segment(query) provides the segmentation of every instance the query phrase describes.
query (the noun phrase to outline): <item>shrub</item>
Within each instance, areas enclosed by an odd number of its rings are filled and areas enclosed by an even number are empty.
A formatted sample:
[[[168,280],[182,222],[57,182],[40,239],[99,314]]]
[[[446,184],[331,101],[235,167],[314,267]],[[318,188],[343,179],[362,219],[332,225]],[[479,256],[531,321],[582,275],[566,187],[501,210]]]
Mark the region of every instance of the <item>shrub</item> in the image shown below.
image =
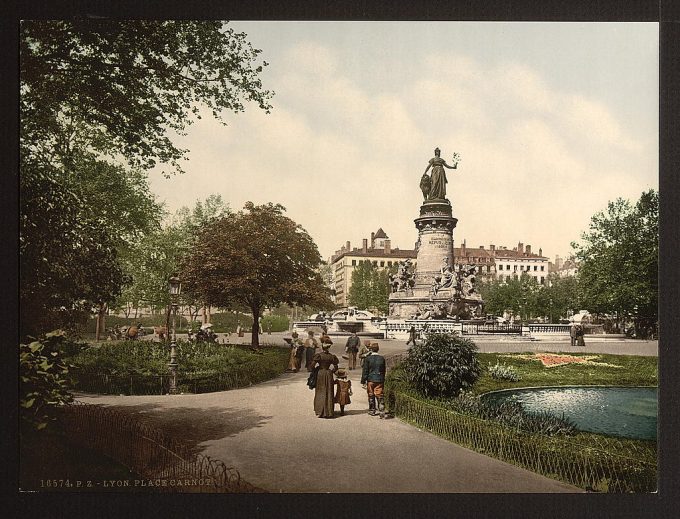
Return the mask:
[[[68,365],[63,361],[60,346],[64,341],[65,336],[63,331],[57,331],[48,334],[39,340],[26,344],[20,344],[20,412],[22,423],[39,430],[44,428],[55,419],[54,408],[58,405],[72,401],[72,396],[69,392],[71,382],[68,376]]]
[[[409,382],[424,395],[438,397],[456,396],[463,390],[469,389],[479,377],[481,372],[481,367],[477,357],[477,347],[471,340],[458,337],[448,334],[436,334],[429,334],[424,343],[412,347],[408,356],[403,363]]]
[[[489,364],[488,370],[493,379],[506,380],[514,382],[519,381],[521,377],[519,375],[516,371],[514,367],[500,364],[498,362],[494,365]]]

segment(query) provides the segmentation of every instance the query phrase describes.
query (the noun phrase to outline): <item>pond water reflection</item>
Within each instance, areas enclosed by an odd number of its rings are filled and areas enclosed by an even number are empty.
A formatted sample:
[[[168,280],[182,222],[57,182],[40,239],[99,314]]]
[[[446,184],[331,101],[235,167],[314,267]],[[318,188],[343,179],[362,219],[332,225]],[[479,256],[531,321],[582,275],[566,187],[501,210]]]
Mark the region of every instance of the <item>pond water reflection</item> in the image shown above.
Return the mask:
[[[576,424],[577,428],[583,431],[628,438],[655,440],[657,436],[657,388],[625,387],[561,387],[559,388],[540,388],[495,392],[483,396],[484,400],[497,402],[512,401],[521,402],[527,411],[534,412],[546,411],[557,416],[564,416]]]

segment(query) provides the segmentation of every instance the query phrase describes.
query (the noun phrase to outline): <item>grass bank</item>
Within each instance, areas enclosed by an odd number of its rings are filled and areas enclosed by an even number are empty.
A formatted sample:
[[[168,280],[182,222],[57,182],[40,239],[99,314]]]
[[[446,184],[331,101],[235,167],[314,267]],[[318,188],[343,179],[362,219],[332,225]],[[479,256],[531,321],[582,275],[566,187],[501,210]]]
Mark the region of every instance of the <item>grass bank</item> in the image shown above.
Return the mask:
[[[476,394],[505,389],[525,387],[537,387],[579,385],[635,386],[656,386],[658,382],[658,357],[603,354],[562,354],[587,360],[587,363],[571,363],[546,367],[533,352],[519,354],[483,353],[478,354],[480,362],[485,369],[472,390]],[[499,380],[490,375],[488,366],[498,364],[512,367],[521,378],[517,381]]]

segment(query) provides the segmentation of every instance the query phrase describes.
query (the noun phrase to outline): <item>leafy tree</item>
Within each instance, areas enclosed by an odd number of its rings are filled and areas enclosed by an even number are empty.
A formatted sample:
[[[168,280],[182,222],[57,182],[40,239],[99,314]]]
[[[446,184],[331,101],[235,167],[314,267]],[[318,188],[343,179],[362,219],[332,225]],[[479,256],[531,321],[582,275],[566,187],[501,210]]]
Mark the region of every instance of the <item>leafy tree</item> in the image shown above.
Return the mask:
[[[200,119],[200,105],[206,106],[219,121],[224,111],[240,112],[244,110],[244,102],[252,101],[268,112],[271,93],[263,89],[258,76],[266,62],[257,66],[255,62],[260,51],[252,48],[244,33],[238,33],[219,21],[196,21],[108,20],[24,20],[20,28],[21,128],[22,145],[31,153],[63,163],[68,160],[74,149],[88,150],[104,156],[124,157],[130,164],[148,169],[160,162],[181,171],[178,161],[187,151],[178,149],[168,136],[169,132],[183,134],[191,119],[189,113]]]
[[[478,349],[473,341],[448,334],[433,333],[428,335],[425,341],[412,347],[407,358],[403,362],[404,370],[408,380],[413,386],[426,396],[439,397],[447,397],[456,396],[462,391],[469,390],[479,377],[482,369],[477,356]]]
[[[379,269],[368,260],[359,263],[352,273],[352,282],[348,295],[350,304],[361,309],[374,308],[385,315],[388,311],[389,289],[389,274],[396,272],[396,267],[389,269]]]
[[[489,313],[500,315],[507,311],[522,318],[529,318],[535,315],[542,315],[539,305],[539,298],[542,288],[532,276],[523,273],[519,278],[510,278],[505,281],[494,280],[486,282],[480,284],[480,293],[485,303],[485,310]]]
[[[67,185],[55,179],[49,167],[30,161],[25,161],[22,167],[20,198],[21,209],[19,246],[20,256],[20,333],[22,337],[37,336],[44,330],[70,326],[85,319],[93,307],[115,298],[126,281],[126,277],[118,261],[118,252],[115,242],[116,235],[109,224],[92,211],[84,210],[81,204],[83,198]]]
[[[64,333],[59,331],[47,334],[42,340],[20,345],[20,396],[19,400],[22,425],[31,427],[39,430],[44,428],[55,419],[54,410],[57,405],[70,402],[73,398],[69,391],[71,387],[71,382],[68,374],[69,370],[67,365],[62,359],[60,348],[64,341]]]
[[[284,215],[285,208],[278,204],[268,204],[257,206],[248,201],[242,211],[230,214],[203,227],[190,253],[182,263],[181,277],[186,291],[210,305],[226,308],[233,304],[240,304],[248,307],[253,314],[252,337],[252,347],[259,347],[258,320],[264,308],[276,306],[281,303],[323,307],[331,305],[328,290],[324,284],[318,269],[322,261],[316,245],[306,231],[292,220]]]
[[[651,190],[643,193],[634,206],[630,201],[619,198],[608,204],[606,211],[600,211],[593,216],[588,231],[582,234],[582,242],[572,244],[579,262],[579,285],[583,306],[592,313],[606,313],[621,316],[635,314],[649,318],[657,319],[658,291],[658,221],[659,207],[658,192]]]
[[[242,112],[245,102],[252,101],[268,112],[271,93],[263,90],[258,75],[267,63],[255,64],[259,51],[252,48],[243,35],[226,27],[220,22],[86,20],[52,21],[22,21],[20,33],[20,162],[21,166],[20,191],[21,332],[24,336],[62,325],[70,325],[95,307],[102,308],[118,296],[127,279],[119,260],[129,252],[126,247],[158,226],[160,209],[148,192],[144,171],[159,163],[169,165],[172,171],[181,171],[178,161],[186,152],[176,147],[168,136],[170,132],[182,134],[193,116],[200,118],[200,106],[207,107],[221,122],[223,111]]]
[[[550,317],[554,321],[558,319],[567,317],[569,311],[575,312],[580,309],[580,304],[578,284],[578,278],[573,276],[559,277],[552,274],[548,276],[546,285],[537,293],[537,315],[545,315]]]
[[[348,297],[350,304],[360,309],[367,309],[372,306],[372,297],[371,290],[374,280],[374,276],[376,269],[369,260],[365,260],[359,262],[355,269],[352,271],[351,278],[352,283],[349,290]]]

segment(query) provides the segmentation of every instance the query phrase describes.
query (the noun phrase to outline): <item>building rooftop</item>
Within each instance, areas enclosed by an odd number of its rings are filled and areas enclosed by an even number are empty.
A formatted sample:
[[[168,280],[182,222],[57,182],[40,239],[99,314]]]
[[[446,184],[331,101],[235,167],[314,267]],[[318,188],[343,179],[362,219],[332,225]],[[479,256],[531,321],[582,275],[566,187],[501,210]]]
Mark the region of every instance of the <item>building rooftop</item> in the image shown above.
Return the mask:
[[[377,232],[375,233],[374,238],[379,239],[387,239],[388,237],[382,228],[379,228]]]
[[[397,258],[410,258],[415,259],[417,255],[416,251],[411,249],[397,249],[399,248],[392,249],[388,252],[383,248],[368,248],[364,253],[364,249],[356,248],[350,251],[342,251],[332,256],[331,261],[335,262],[345,256],[358,257],[374,257]]]

